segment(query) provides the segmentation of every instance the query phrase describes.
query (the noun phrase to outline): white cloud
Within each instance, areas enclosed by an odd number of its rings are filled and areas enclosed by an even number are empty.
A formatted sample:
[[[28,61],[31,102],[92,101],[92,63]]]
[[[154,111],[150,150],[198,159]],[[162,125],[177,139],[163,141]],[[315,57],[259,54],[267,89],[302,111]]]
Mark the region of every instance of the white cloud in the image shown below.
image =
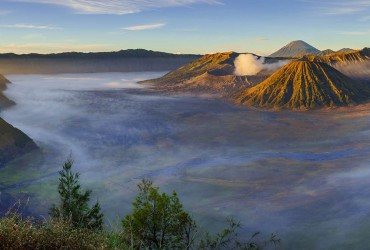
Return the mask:
[[[324,13],[322,14],[333,15],[342,15],[351,14],[363,11],[363,8],[349,7],[336,7],[334,8],[328,8],[322,12]]]
[[[121,29],[132,31],[139,31],[144,30],[157,29],[162,27],[166,25],[167,24],[162,23],[159,23],[155,24],[151,24],[135,26],[127,27]]]
[[[73,51],[84,52],[97,52],[106,50],[111,46],[103,44],[75,44],[63,42],[57,43],[34,43],[18,44],[14,43],[10,44],[0,44],[0,53],[15,53],[19,54],[28,53],[56,53]]]
[[[11,24],[9,25],[0,25],[0,28],[9,28],[26,29],[32,29],[49,30],[53,30],[60,29],[62,28],[57,27],[42,25],[23,24]]]
[[[269,40],[269,38],[263,37],[257,37],[255,40],[258,42],[264,42]]]
[[[334,0],[336,1],[330,0],[301,0],[299,1],[311,3],[318,12],[325,15],[343,15],[358,14],[362,12],[368,11],[370,8],[370,0]]]
[[[361,22],[365,22],[370,21],[370,16],[364,16],[361,18],[360,19]]]
[[[75,10],[81,14],[114,14],[121,15],[139,12],[150,9],[155,9],[168,7],[172,7],[185,6],[195,4],[221,4],[220,0],[12,0],[10,1],[24,2],[55,5],[64,6]]]
[[[11,11],[5,10],[0,10],[0,16],[2,16],[7,15],[11,13]]]
[[[38,39],[45,38],[43,35],[39,34],[27,34],[26,36],[25,34],[22,38],[22,39],[27,40],[33,40]]]
[[[370,31],[343,31],[345,32],[340,32],[341,35],[356,36],[362,36],[369,35],[370,33]]]

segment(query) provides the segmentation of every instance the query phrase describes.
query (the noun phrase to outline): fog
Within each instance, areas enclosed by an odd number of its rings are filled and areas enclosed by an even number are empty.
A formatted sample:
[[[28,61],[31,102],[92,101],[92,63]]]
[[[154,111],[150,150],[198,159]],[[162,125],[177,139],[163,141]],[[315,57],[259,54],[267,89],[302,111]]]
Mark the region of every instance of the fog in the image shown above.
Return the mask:
[[[23,160],[0,170],[0,190],[14,194],[26,193],[30,195],[30,208],[34,213],[45,216],[52,203],[57,202],[56,187],[58,179],[57,172],[65,160],[72,154],[76,170],[80,172],[83,186],[92,189],[94,201],[99,200],[107,217],[107,224],[113,227],[117,226],[115,222],[131,210],[131,203],[136,193],[136,185],[141,178],[149,178],[164,191],[176,190],[186,209],[198,219],[202,228],[217,230],[225,226],[225,218],[232,216],[244,225],[243,233],[248,236],[258,229],[265,235],[274,232],[283,240],[282,249],[360,249],[370,244],[368,233],[370,229],[370,167],[370,110],[366,107],[357,110],[338,112],[267,112],[237,107],[214,98],[158,94],[141,85],[136,81],[161,76],[163,72],[143,73],[116,73],[96,74],[7,76],[12,82],[5,94],[18,104],[2,114],[3,118],[29,135],[41,147],[44,160],[40,163]]]

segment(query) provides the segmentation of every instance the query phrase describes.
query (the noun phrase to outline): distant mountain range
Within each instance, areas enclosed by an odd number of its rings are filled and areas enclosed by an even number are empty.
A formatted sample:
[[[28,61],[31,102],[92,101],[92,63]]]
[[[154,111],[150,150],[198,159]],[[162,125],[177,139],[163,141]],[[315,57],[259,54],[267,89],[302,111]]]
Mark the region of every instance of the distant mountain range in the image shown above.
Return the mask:
[[[175,54],[139,49],[132,50],[123,50],[115,52],[82,53],[76,52],[53,54],[27,54],[19,55],[11,53],[5,54],[0,54],[0,68],[2,74],[45,74],[68,73],[81,73],[104,72],[123,72],[146,71],[166,71],[175,69],[200,57],[200,55],[186,54]]]
[[[301,40],[296,40],[298,41],[293,41],[288,44],[277,51],[270,55],[270,57],[297,57],[306,55],[325,56],[334,53],[349,52],[354,50],[347,48],[340,49],[342,50],[335,51],[328,49],[321,51],[307,43]]]

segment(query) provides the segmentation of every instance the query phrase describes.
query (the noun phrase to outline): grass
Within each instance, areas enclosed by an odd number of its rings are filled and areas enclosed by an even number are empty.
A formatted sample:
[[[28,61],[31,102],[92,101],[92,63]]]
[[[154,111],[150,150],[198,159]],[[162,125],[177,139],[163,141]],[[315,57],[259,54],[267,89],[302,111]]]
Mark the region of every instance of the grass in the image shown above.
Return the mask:
[[[40,221],[29,217],[25,218],[16,213],[9,213],[0,220],[0,249],[6,250],[9,249],[88,249],[126,249],[122,242],[121,237],[119,233],[112,233],[105,231],[99,232],[87,229],[78,229],[74,228],[67,222],[59,220],[54,220],[50,219],[46,221]]]

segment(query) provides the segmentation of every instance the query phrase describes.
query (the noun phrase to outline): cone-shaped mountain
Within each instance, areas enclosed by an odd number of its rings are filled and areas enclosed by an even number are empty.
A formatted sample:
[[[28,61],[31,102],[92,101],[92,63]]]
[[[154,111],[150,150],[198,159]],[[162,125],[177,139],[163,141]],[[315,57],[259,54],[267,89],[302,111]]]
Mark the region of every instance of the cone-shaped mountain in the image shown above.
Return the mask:
[[[368,98],[368,89],[364,89],[356,82],[327,64],[319,62],[313,62],[304,58],[300,60],[292,62],[282,68],[276,72],[267,79],[258,85],[247,90],[241,91],[235,95],[236,101],[240,104],[244,104],[268,108],[278,107],[283,108],[297,109],[299,108],[312,109],[322,107],[346,106],[352,103],[360,103]]]
[[[269,56],[272,57],[294,57],[306,55],[311,54],[313,55],[320,52],[319,50],[305,42],[300,40],[298,40],[290,43],[285,46]]]

